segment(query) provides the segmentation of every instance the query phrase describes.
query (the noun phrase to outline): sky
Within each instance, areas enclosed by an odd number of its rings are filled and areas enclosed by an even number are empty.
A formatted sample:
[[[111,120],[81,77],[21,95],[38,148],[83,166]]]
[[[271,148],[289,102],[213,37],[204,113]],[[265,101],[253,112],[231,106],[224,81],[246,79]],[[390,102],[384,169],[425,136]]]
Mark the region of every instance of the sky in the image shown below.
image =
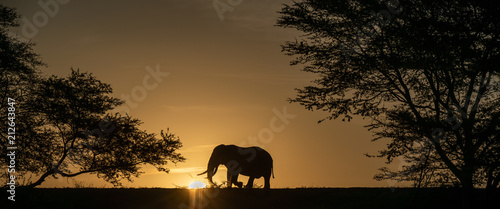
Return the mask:
[[[300,71],[300,66],[290,66],[291,57],[281,52],[281,45],[302,35],[296,31],[275,26],[279,11],[283,5],[293,3],[287,0],[264,1],[234,0],[112,0],[102,1],[48,0],[30,1],[2,0],[4,5],[16,8],[22,17],[21,26],[15,33],[21,38],[38,44],[34,48],[48,66],[41,68],[45,75],[67,76],[72,68],[91,73],[104,82],[111,84],[114,90],[113,96],[126,100],[123,110],[142,121],[141,128],[158,134],[167,128],[180,137],[183,147],[178,151],[187,158],[186,162],[170,165],[170,174],[161,173],[151,166],[143,167],[144,174],[130,182],[122,182],[125,187],[184,187],[197,180],[206,181],[205,176],[195,175],[205,170],[213,148],[220,144],[259,146],[267,150],[273,156],[275,178],[271,180],[271,188],[318,187],[387,187],[400,185],[391,181],[377,181],[372,178],[380,167],[387,166],[383,158],[366,158],[365,153],[374,154],[385,146],[385,142],[371,142],[372,134],[362,127],[370,122],[357,117],[349,123],[338,120],[316,122],[327,117],[328,113],[308,111],[296,103],[290,103],[286,100],[297,95],[294,89],[310,85],[316,75]],[[112,186],[93,175],[83,175],[72,179],[62,178],[46,180],[40,187],[68,187],[78,185],[105,187]],[[225,180],[226,176],[222,165],[213,180],[220,183]],[[284,128],[271,130],[272,120]],[[264,185],[262,178],[255,180],[257,184]],[[240,176],[239,180],[245,183],[248,178]]]

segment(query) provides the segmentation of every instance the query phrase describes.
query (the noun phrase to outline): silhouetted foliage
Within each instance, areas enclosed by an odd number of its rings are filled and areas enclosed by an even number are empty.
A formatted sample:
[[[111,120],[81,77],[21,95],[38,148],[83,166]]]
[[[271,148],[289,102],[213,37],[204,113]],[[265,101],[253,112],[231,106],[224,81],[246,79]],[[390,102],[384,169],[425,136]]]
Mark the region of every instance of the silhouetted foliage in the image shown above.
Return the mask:
[[[387,158],[388,163],[401,156],[404,167],[396,172],[382,167],[383,172],[374,178],[379,179],[394,179],[415,182],[416,186],[438,186],[460,184],[464,189],[479,186],[498,189],[500,181],[500,122],[500,84],[499,80],[500,48],[500,26],[499,5],[490,1],[428,1],[406,0],[377,1],[354,0],[341,1],[321,0],[304,0],[290,5],[285,5],[278,20],[278,26],[296,29],[305,33],[299,40],[287,42],[283,47],[284,53],[295,57],[291,64],[304,66],[303,70],[320,75],[314,85],[298,89],[298,96],[290,101],[299,103],[310,110],[323,110],[331,114],[327,119],[343,118],[349,120],[355,115],[371,119],[371,124],[366,126],[376,134],[375,140],[390,139],[390,144],[377,156]]]
[[[186,160],[177,151],[182,145],[178,137],[166,130],[158,136],[139,129],[140,120],[112,112],[124,102],[111,96],[112,90],[110,85],[102,82],[91,74],[72,69],[71,74],[66,77],[44,77],[35,68],[43,65],[38,56],[32,52],[32,44],[21,42],[7,35],[8,28],[18,26],[15,21],[18,16],[14,10],[0,5],[0,31],[1,51],[0,58],[2,99],[0,110],[4,111],[8,108],[7,97],[15,99],[16,148],[16,178],[19,184],[33,187],[39,185],[48,177],[72,177],[86,173],[92,173],[115,185],[120,185],[120,180],[125,179],[130,181],[133,176],[139,176],[141,166],[147,164],[155,166],[159,171],[168,172],[169,170],[166,166],[169,161],[175,163]],[[0,143],[0,155],[7,156],[7,122],[5,118],[0,124],[2,143]],[[1,161],[2,179],[8,178],[7,167],[9,163],[7,158]],[[30,178],[37,178],[33,182]]]
[[[40,80],[40,73],[36,68],[44,65],[38,55],[32,51],[33,43],[25,43],[18,40],[14,37],[10,37],[8,34],[10,28],[19,26],[17,20],[19,16],[14,9],[0,5],[0,96],[1,100],[0,104],[0,108],[2,119],[0,123],[0,136],[2,143],[0,143],[0,154],[4,157],[0,165],[1,171],[1,179],[8,178],[7,167],[8,159],[6,155],[8,143],[7,135],[8,119],[7,121],[8,97],[15,97],[16,107],[24,107],[16,109],[15,113],[16,139],[28,138],[28,134],[34,131],[34,127],[40,125],[36,119],[37,115],[36,111],[31,105],[30,95],[36,85]],[[27,169],[27,165],[23,161],[23,159],[17,158],[16,171]],[[41,139],[34,139],[35,142]],[[23,123],[18,122],[23,120]]]

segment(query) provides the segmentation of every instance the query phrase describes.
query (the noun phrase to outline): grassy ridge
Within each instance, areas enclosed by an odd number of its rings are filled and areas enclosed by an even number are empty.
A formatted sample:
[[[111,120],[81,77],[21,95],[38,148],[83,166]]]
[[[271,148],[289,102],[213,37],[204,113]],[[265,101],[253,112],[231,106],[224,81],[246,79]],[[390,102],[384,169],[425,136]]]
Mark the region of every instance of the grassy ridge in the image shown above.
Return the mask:
[[[208,209],[215,208],[221,209],[228,208],[255,208],[259,209],[272,208],[285,208],[289,209],[300,208],[399,208],[460,208],[460,191],[455,189],[420,189],[398,188],[393,191],[388,188],[309,188],[287,189],[274,189],[267,191],[260,189],[249,190],[243,189],[205,189],[199,190],[177,189],[157,189],[153,188],[135,189],[125,189],[115,188],[109,189],[87,188],[42,189],[27,190],[17,189],[15,203],[8,201],[6,191],[0,201],[1,205],[9,205],[5,208],[63,208],[67,209],[74,208],[90,208],[94,209],[101,208],[137,209],[142,208],[177,208],[181,209],[196,208],[204,208]],[[500,205],[500,195],[497,194],[493,201],[496,205]],[[485,191],[478,191],[478,197],[482,197],[481,194]],[[481,204],[487,204],[482,199]]]

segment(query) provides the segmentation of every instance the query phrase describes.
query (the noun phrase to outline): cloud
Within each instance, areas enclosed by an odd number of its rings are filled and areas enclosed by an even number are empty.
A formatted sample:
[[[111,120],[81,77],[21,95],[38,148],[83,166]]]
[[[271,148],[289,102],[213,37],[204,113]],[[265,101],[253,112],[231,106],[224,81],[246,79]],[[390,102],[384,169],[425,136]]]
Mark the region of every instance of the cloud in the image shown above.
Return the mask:
[[[238,105],[240,106],[234,105],[230,106],[202,105],[168,105],[164,106],[168,111],[175,112],[183,112],[187,111],[192,112],[231,112],[244,110],[255,109],[265,109],[265,107],[264,106],[256,105]]]
[[[309,82],[311,78],[310,77],[306,77],[299,75],[294,75],[272,74],[211,74],[210,76],[218,77],[231,78],[248,80],[267,83],[276,84],[295,84],[299,82]]]
[[[182,149],[182,153],[187,153],[194,152],[198,153],[199,152],[203,152],[208,150],[210,151],[214,148],[220,144],[208,144],[206,145],[200,145],[191,147],[184,149]]]
[[[189,111],[210,111],[210,112],[214,111],[218,111],[223,110],[223,108],[214,106],[203,105],[199,105],[185,106],[184,105],[180,106],[169,105],[167,106],[163,106],[166,108],[170,111],[174,112]]]
[[[185,168],[174,168],[170,169],[170,173],[200,173],[206,170],[206,167],[187,167]]]

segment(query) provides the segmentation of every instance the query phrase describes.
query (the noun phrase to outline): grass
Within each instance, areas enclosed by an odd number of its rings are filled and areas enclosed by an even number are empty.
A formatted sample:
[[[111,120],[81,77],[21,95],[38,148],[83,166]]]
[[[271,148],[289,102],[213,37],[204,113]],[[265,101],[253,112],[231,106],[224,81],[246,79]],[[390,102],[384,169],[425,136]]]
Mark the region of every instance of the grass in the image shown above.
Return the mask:
[[[424,189],[398,188],[393,191],[388,188],[307,188],[285,189],[272,189],[267,191],[262,189],[203,189],[199,190],[179,189],[145,188],[65,188],[59,189],[42,188],[28,190],[20,189],[16,190],[16,203],[7,200],[7,193],[3,191],[4,196],[0,201],[1,209],[5,205],[13,206],[8,208],[63,208],[67,209],[90,208],[94,209],[101,208],[133,209],[148,208],[173,208],[178,209],[203,208],[207,209],[216,208],[220,209],[229,208],[255,208],[259,209],[276,208],[284,208],[288,209],[303,208],[311,209],[316,208],[368,208],[372,209],[381,208],[387,209],[394,208],[461,208],[460,197],[460,191],[456,189],[446,189],[442,188]],[[500,195],[498,195],[492,200],[495,205],[500,205]],[[482,191],[478,191],[478,197],[482,197]]]

